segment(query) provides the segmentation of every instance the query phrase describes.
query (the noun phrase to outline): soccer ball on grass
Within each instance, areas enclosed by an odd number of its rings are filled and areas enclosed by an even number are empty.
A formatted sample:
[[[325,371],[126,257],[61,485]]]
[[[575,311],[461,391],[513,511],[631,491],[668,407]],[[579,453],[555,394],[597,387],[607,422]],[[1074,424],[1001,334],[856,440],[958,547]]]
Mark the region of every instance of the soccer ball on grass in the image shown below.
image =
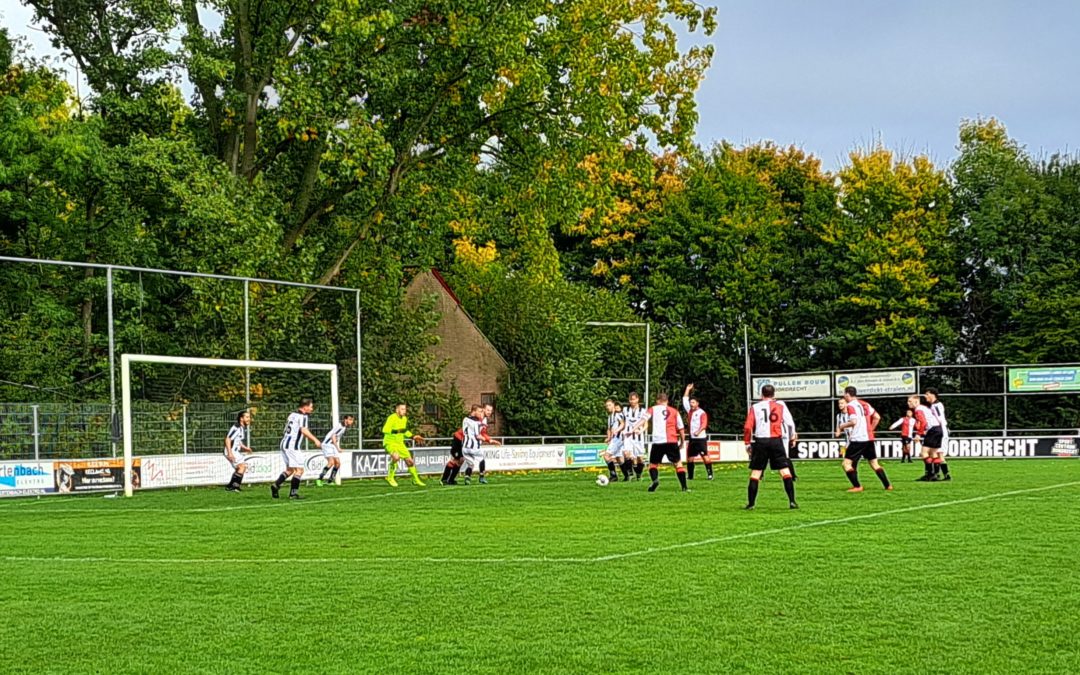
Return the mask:
[[[609,483],[609,476],[602,474],[596,478],[596,484],[601,487],[606,487]]]

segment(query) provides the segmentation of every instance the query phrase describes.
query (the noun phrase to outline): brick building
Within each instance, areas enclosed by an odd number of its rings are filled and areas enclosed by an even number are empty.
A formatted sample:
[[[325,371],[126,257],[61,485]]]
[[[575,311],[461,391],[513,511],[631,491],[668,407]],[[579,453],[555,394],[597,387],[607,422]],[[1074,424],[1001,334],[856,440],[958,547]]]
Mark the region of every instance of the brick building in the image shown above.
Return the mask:
[[[493,403],[507,377],[508,365],[491,342],[487,339],[461,305],[458,299],[438,271],[433,269],[418,273],[406,288],[406,299],[410,302],[418,302],[420,298],[431,295],[435,296],[435,307],[441,318],[435,330],[441,340],[429,350],[438,361],[445,362],[440,389],[448,392],[454,385],[466,405]],[[505,425],[497,408],[489,432],[493,435],[502,435]],[[426,413],[437,415],[457,414],[461,411],[442,411],[427,409]]]

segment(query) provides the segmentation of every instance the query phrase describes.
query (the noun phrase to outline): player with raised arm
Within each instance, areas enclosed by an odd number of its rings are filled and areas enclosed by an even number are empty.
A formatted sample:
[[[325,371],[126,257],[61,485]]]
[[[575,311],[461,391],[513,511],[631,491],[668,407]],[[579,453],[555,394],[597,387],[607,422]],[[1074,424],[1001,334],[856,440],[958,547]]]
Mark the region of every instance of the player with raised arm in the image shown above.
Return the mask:
[[[340,447],[341,439],[347,429],[353,426],[355,418],[351,415],[345,415],[325,436],[322,443],[322,449],[326,464],[320,473],[319,477],[316,481],[316,486],[334,485],[340,466]],[[329,472],[328,482],[323,482]]]
[[[281,486],[287,479],[291,479],[289,499],[302,499],[298,492],[304,468],[304,458],[301,446],[302,441],[305,437],[313,443],[317,448],[321,448],[321,443],[311,432],[308,428],[309,415],[314,409],[314,404],[312,398],[302,398],[297,410],[290,414],[287,420],[280,445],[286,469],[271,486],[271,494],[274,499],[279,498],[279,491]]]
[[[791,510],[799,508],[795,498],[794,478],[791,472],[791,461],[788,455],[788,448],[797,441],[798,437],[792,416],[785,403],[774,399],[775,389],[773,385],[764,385],[761,390],[762,399],[750,406],[744,425],[744,442],[750,458],[750,476],[748,486],[748,500],[744,510],[754,510],[760,482],[764,471],[767,467],[780,472]]]
[[[660,392],[656,398],[656,404],[649,408],[646,415],[634,430],[641,431],[651,422],[651,445],[649,459],[649,474],[651,482],[648,491],[655,492],[659,486],[659,466],[666,457],[675,467],[682,491],[688,491],[685,469],[680,454],[680,447],[685,438],[685,428],[678,410],[669,405],[667,393]]]
[[[639,428],[642,420],[646,419],[646,410],[640,406],[640,395],[636,391],[631,391],[628,396],[629,405],[623,411],[625,430],[623,434],[623,472],[628,475],[632,470],[634,480],[640,480],[644,469],[644,432]]]
[[[900,429],[902,448],[902,452],[901,463],[912,463],[912,442],[914,437],[915,419],[913,410],[909,407],[905,412],[905,416],[895,421],[889,428],[891,430]]]
[[[472,405],[469,416],[465,417],[462,422],[463,442],[463,459],[466,466],[466,476],[464,480],[465,484],[471,484],[471,477],[475,469],[480,474],[479,483],[486,484],[485,474],[486,470],[486,459],[483,452],[482,445],[485,436],[483,420],[483,408],[478,405]]]
[[[857,398],[857,389],[853,385],[845,388],[844,399],[847,404],[845,412],[847,419],[836,431],[837,438],[844,430],[849,431],[849,442],[843,460],[843,468],[852,486],[847,492],[856,493],[863,491],[858,475],[858,462],[865,457],[877,475],[885,490],[891,491],[893,489],[884,469],[880,464],[877,457],[875,437],[875,430],[880,421],[880,416],[868,402]]]
[[[410,430],[407,415],[407,404],[398,402],[393,412],[387,418],[382,429],[384,449],[390,456],[386,480],[392,487],[397,487],[395,476],[399,461],[405,461],[414,484],[421,487],[425,485],[418,475],[410,450],[405,446],[405,439],[413,439],[414,444],[423,442],[423,437]]]
[[[618,481],[618,475],[616,471],[616,463],[623,467],[624,480],[629,480],[629,473],[623,459],[623,440],[622,435],[626,425],[625,418],[614,399],[608,398],[605,403],[605,407],[608,413],[606,441],[607,446],[602,454],[606,464],[611,482]]]
[[[707,472],[707,479],[711,481],[714,477],[712,462],[708,450],[708,414],[700,406],[699,399],[691,395],[695,385],[691,383],[686,386],[682,399],[683,408],[688,414],[689,437],[686,456],[688,480],[694,480],[695,466],[694,457],[701,456]]]
[[[465,483],[470,484],[474,469],[477,471],[479,484],[487,484],[486,473],[486,454],[480,446],[470,454],[471,461],[467,462]],[[489,422],[494,412],[493,404],[488,403],[480,407],[479,414],[479,429],[478,434],[481,444],[501,445],[500,441],[494,439],[488,434]]]
[[[941,432],[941,437],[939,446],[934,454],[933,465],[933,472],[935,476],[940,476],[941,480],[948,481],[952,480],[949,468],[946,460],[948,448],[949,434],[948,424],[946,418],[944,405],[940,400],[938,391],[934,388],[928,388],[924,393],[929,408],[939,425]]]
[[[247,468],[247,461],[244,457],[243,453],[251,453],[252,449],[245,444],[246,429],[250,426],[251,416],[249,410],[244,410],[237,415],[236,422],[228,431],[224,444],[224,455],[235,470],[225,490],[231,492],[240,492],[243,478]]]

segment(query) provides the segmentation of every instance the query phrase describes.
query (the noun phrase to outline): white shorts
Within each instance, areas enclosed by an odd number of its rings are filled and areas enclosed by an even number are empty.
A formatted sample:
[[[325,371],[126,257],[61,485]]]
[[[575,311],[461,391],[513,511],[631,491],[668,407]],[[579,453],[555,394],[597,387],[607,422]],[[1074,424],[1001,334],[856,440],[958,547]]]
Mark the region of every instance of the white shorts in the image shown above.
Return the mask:
[[[304,467],[304,461],[303,450],[299,449],[289,449],[281,448],[282,458],[286,467],[291,469],[302,468]]]
[[[478,450],[467,450],[462,454],[466,465],[474,470],[479,471],[480,463],[486,458],[482,450],[476,449]]]
[[[623,441],[623,452],[624,456],[636,458],[644,457],[645,451],[644,441],[639,439],[625,438]]]
[[[233,451],[232,455],[235,459],[235,461],[229,460],[229,453],[224,453],[226,459],[235,470],[240,466],[246,464],[248,460],[244,454],[238,451]]]
[[[948,456],[949,440],[949,436],[948,432],[944,432],[942,436],[941,447],[939,450],[939,454],[942,458],[946,458]]]
[[[337,457],[340,455],[340,451],[334,444],[330,443],[323,443],[322,448],[322,453],[324,457]]]
[[[624,441],[622,437],[615,437],[608,443],[607,452],[610,455],[616,457],[622,456],[624,449]]]

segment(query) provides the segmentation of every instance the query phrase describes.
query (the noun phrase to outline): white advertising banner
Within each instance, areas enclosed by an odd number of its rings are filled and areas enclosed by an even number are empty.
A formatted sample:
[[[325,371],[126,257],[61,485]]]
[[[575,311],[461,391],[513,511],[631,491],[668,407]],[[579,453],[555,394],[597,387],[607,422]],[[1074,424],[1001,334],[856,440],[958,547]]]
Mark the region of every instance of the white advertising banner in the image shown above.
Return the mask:
[[[8,496],[44,494],[56,491],[52,462],[22,461],[6,461],[0,463],[0,496]]]
[[[830,377],[828,373],[811,374],[784,376],[753,377],[753,384],[754,398],[760,398],[762,388],[766,385],[772,385],[775,389],[776,399],[827,398],[832,396]]]
[[[141,458],[142,472],[142,488],[153,488],[225,485],[234,471],[223,454],[190,454],[181,455],[145,456]],[[281,452],[245,454],[247,464],[244,483],[269,482],[275,480],[285,467]],[[321,452],[306,452],[303,479],[310,480],[317,478],[326,462]],[[348,453],[343,453],[339,475],[342,479],[352,477],[351,464],[348,460]]]
[[[857,388],[858,396],[863,397],[879,395],[889,395],[912,394],[916,393],[916,379],[914,370],[897,370],[891,371],[840,373],[836,374],[835,383],[835,396],[841,396],[847,386],[853,386]]]
[[[566,447],[562,445],[507,445],[505,446],[484,446],[487,468],[494,471],[505,470],[550,469],[566,467]]]

